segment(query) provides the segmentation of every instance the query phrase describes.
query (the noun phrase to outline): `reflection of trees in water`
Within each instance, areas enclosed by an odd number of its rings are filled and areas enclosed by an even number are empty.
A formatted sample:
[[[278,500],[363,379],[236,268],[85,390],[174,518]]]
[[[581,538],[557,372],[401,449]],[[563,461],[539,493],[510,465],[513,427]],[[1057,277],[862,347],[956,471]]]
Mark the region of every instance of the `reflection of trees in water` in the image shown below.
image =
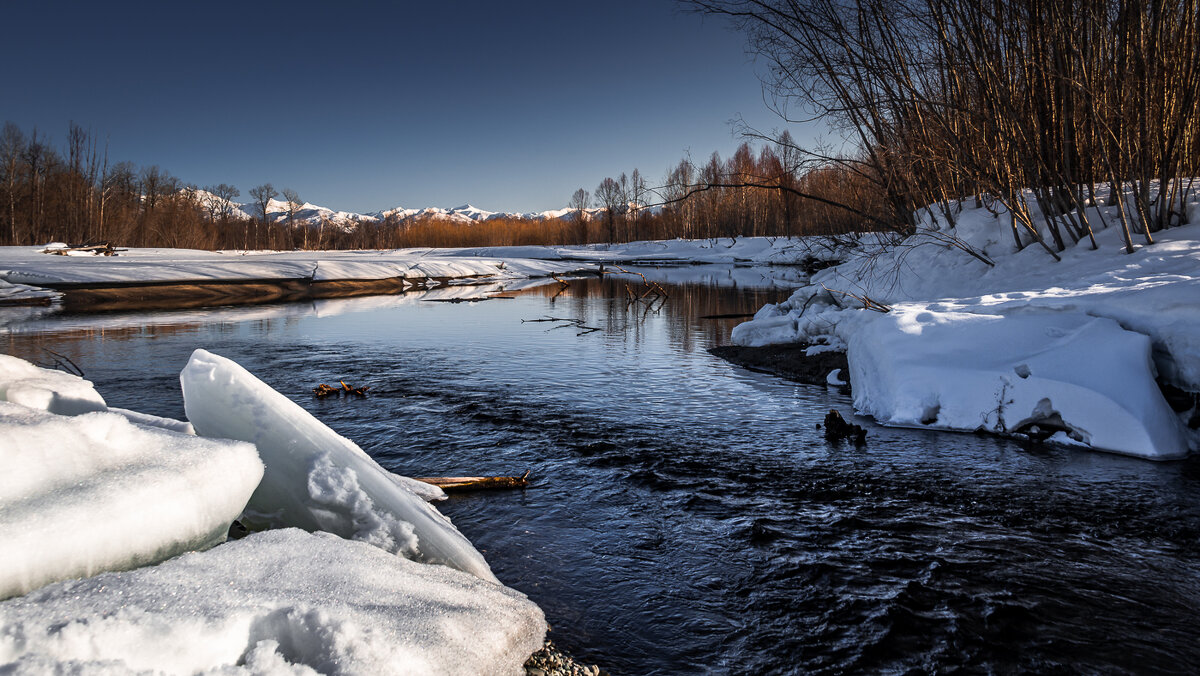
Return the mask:
[[[659,282],[669,295],[666,299],[652,301],[651,295],[639,300],[630,299],[629,287],[636,297],[648,289],[641,279],[622,275],[597,278],[572,279],[566,288],[559,284],[535,287],[522,293],[550,298],[554,316],[568,317],[585,325],[602,327],[608,335],[620,334],[637,344],[659,327],[653,325],[662,321],[669,341],[684,351],[693,351],[702,346],[728,343],[731,328],[747,318],[701,319],[706,316],[754,313],[765,304],[783,301],[792,293],[787,289],[766,289],[696,283],[671,284]]]
[[[203,342],[210,344],[219,343],[223,337],[232,337],[245,332],[263,335],[294,325],[300,318],[293,316],[261,317],[249,320],[200,318],[174,323],[163,322],[159,323],[88,326],[71,326],[58,330],[24,333],[14,332],[4,335],[4,353],[35,363],[46,365],[54,360],[47,358],[47,351],[56,352],[78,364],[86,378],[89,365],[109,359],[105,349],[106,344],[112,344],[115,351],[113,357],[119,356],[124,360],[128,359],[128,350],[119,344],[131,341],[163,339],[192,334],[203,337]]]

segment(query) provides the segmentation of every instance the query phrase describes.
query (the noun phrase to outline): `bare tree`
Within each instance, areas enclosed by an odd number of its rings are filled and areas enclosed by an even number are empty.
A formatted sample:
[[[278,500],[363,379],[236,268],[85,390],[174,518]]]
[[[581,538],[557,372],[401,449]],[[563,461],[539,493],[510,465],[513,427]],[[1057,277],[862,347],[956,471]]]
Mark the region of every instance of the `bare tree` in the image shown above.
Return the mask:
[[[250,189],[249,193],[256,207],[256,218],[250,219],[254,229],[253,236],[253,244],[255,249],[259,249],[258,224],[260,218],[265,230],[269,226],[268,213],[268,208],[271,201],[279,194],[271,183],[266,183]],[[243,248],[249,249],[248,242]]]
[[[302,208],[304,203],[296,191],[286,187],[281,193],[286,203],[286,218],[289,230],[294,230],[296,213]],[[303,240],[303,248],[308,250],[308,228],[305,226]]]
[[[575,212],[577,224],[578,239],[577,243],[582,244],[586,243],[587,239],[587,210],[590,206],[591,202],[591,196],[589,192],[582,188],[578,188],[573,194],[568,207]]]
[[[622,193],[619,183],[610,177],[605,177],[595,191],[595,197],[599,205],[604,209],[606,230],[606,242],[613,243],[616,239],[616,214],[621,205]]]
[[[23,132],[13,122],[6,122],[0,135],[0,169],[3,173],[3,182],[7,207],[7,217],[9,229],[10,244],[16,245],[20,243],[17,228],[16,210],[17,188],[20,182],[20,162],[25,150],[25,138]]]

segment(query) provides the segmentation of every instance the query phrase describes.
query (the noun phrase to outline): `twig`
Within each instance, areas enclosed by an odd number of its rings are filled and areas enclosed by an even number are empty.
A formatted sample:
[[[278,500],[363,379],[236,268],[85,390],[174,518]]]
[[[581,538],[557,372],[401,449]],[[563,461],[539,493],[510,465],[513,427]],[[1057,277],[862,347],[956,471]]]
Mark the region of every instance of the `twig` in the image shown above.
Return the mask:
[[[862,304],[864,309],[871,310],[882,313],[889,313],[891,310],[890,306],[874,300],[865,294],[859,295],[848,292],[838,290],[830,289],[822,283],[822,287],[829,293],[837,293],[857,300]]]
[[[581,319],[574,319],[550,317],[535,319],[522,319],[521,323],[556,322],[562,323],[558,326],[553,326],[547,331],[572,326],[581,330],[576,336],[584,335],[592,332],[601,331],[602,329],[585,325]]]
[[[69,358],[50,349],[43,347],[43,351],[53,356],[55,360],[49,364],[38,364],[41,366],[55,370],[59,370],[83,378],[84,374],[83,370]]]

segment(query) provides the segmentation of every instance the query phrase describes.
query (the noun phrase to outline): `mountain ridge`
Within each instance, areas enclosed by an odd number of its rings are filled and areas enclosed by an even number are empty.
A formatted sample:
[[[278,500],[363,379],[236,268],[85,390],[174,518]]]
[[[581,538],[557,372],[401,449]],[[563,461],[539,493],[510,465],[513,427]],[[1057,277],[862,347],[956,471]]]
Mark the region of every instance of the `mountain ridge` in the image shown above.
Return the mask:
[[[565,208],[535,212],[495,212],[476,207],[468,203],[454,208],[428,207],[418,209],[401,207],[366,213],[341,211],[306,202],[293,215],[295,223],[306,225],[330,225],[347,229],[351,229],[361,223],[378,223],[389,219],[402,223],[425,219],[444,220],[466,225],[501,219],[537,221],[560,219],[574,220],[577,216],[577,210]],[[226,200],[203,189],[185,188],[182,192],[213,213],[226,213],[232,218],[244,220],[262,216],[256,204]],[[289,206],[286,201],[271,198],[266,207],[266,217],[273,222],[287,222]],[[593,218],[601,209],[585,209],[586,218]]]

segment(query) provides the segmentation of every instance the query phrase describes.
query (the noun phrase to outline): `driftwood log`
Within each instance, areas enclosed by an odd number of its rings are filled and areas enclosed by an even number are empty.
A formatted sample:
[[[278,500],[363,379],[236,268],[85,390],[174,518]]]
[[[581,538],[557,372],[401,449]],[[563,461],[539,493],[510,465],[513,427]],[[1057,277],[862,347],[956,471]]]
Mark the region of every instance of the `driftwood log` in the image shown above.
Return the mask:
[[[476,477],[414,477],[419,481],[437,486],[448,492],[460,492],[486,490],[509,489],[523,488],[528,486],[530,471],[526,471],[522,476]]]
[[[69,244],[65,247],[43,249],[43,253],[55,255],[67,255],[72,252],[85,253],[90,253],[94,255],[114,256],[125,249],[116,249],[107,242],[91,242],[84,244]]]

